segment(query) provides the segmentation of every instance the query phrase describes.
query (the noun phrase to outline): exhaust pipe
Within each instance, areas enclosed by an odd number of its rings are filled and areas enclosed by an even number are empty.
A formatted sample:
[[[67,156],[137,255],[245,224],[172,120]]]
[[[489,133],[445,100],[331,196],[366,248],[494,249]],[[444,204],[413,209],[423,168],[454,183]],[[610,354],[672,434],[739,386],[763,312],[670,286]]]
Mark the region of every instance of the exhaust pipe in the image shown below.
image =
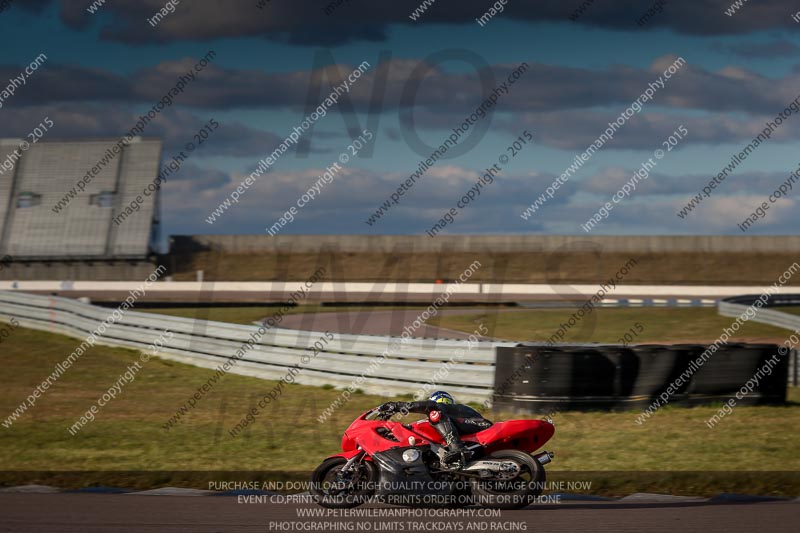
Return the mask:
[[[533,456],[541,465],[545,465],[551,462],[552,458],[554,457],[554,453],[546,451]]]

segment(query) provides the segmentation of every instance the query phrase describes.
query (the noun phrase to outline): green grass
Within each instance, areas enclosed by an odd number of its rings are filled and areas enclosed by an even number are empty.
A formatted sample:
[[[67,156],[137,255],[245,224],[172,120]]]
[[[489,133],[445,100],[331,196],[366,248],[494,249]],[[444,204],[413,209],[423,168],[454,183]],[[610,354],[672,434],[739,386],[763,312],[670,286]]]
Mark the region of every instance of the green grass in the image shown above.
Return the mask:
[[[800,307],[780,307],[782,308],[777,308],[776,310],[796,315],[800,315]]]
[[[658,343],[713,342],[736,319],[720,316],[715,308],[598,308],[571,327],[561,342],[585,342],[618,343],[621,337],[639,322],[642,331],[634,338],[633,343]],[[438,326],[471,333],[480,322],[486,325],[495,337],[523,341],[545,341],[558,331],[561,323],[566,323],[577,309],[520,310],[445,316],[439,321]],[[732,338],[740,340],[745,339],[752,342],[783,342],[789,330],[747,321]]]
[[[244,435],[233,439],[226,432],[241,419],[254,397],[262,397],[275,383],[229,373],[185,417],[185,422],[167,432],[161,426],[211,374],[209,370],[153,358],[121,394],[99,412],[97,419],[73,437],[66,429],[108,389],[127,366],[137,360],[136,351],[98,346],[88,351],[11,429],[0,427],[0,480],[5,483],[43,482],[73,484],[53,475],[35,477],[11,471],[116,471],[120,474],[85,475],[81,481],[109,485],[170,485],[205,486],[198,474],[187,478],[174,471],[309,471],[327,455],[338,451],[342,432],[359,413],[387,399],[365,394],[356,395],[327,422],[320,425],[316,417],[340,393],[327,387],[288,386],[274,409],[264,412]],[[565,412],[555,415],[557,433],[547,447],[558,455],[549,469],[555,477],[567,471],[628,472],[599,479],[592,491],[610,494],[640,490],[648,483],[631,481],[645,471],[662,491],[708,493],[724,491],[753,491],[800,495],[800,480],[795,477],[785,481],[778,472],[799,472],[800,392],[792,389],[789,407],[739,407],[713,429],[707,429],[703,422],[718,411],[716,407],[676,408],[664,407],[641,427],[633,423],[638,412],[604,413]],[[19,328],[3,343],[0,352],[0,420],[4,420],[45,376],[79,344],[77,339]],[[773,471],[773,475],[755,476],[753,481],[729,480],[725,472],[744,470]],[[163,471],[145,482],[122,471]],[[491,419],[509,418],[503,414],[488,413]],[[773,485],[762,485],[770,478]]]
[[[282,306],[220,306],[198,307],[169,307],[137,308],[137,311],[174,316],[241,324],[250,324],[268,317],[277,312]],[[320,305],[303,305],[290,308],[285,314],[289,315],[307,313],[321,313],[355,311],[387,311],[399,308],[394,306],[342,306]],[[408,306],[401,309],[423,309],[427,306]]]

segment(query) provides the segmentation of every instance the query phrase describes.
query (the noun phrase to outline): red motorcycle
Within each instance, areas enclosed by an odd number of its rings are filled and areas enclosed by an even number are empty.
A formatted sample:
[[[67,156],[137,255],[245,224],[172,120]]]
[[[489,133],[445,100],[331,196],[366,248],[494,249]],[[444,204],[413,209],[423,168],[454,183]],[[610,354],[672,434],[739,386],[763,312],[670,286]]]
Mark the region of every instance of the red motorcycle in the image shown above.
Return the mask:
[[[408,424],[389,420],[394,413],[381,413],[377,407],[360,415],[344,432],[341,453],[328,457],[312,474],[310,491],[316,502],[327,508],[352,508],[372,500],[401,505],[444,507],[461,507],[475,504],[490,508],[514,509],[526,506],[543,491],[546,479],[544,467],[553,457],[553,453],[544,451],[533,455],[554,435],[554,427],[549,420],[513,420],[495,423],[490,427],[477,433],[461,436],[466,448],[471,454],[470,459],[452,464],[442,462],[444,440],[427,419]]]

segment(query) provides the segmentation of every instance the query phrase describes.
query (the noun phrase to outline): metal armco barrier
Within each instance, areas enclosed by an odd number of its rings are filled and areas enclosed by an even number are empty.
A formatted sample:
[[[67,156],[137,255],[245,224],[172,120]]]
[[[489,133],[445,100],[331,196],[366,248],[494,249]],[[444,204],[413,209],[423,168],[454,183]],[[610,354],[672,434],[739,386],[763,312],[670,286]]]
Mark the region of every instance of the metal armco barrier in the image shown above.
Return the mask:
[[[432,339],[409,339],[359,384],[353,384],[396,338],[338,334],[315,356],[312,347],[325,333],[278,329],[269,329],[232,369],[233,373],[274,380],[284,377],[291,367],[298,366],[300,371],[295,377],[296,383],[319,386],[328,384],[339,388],[354,387],[369,393],[392,396],[413,393],[424,386],[448,389],[466,401],[483,402],[491,397],[494,382],[495,348],[499,346],[513,346],[513,343],[479,342],[470,349],[467,341]],[[144,350],[167,329],[173,333],[172,338],[166,339],[158,357],[214,369],[234,355],[258,328],[254,326],[209,322],[200,327],[195,319],[158,315],[127,310],[119,321],[109,326],[96,343]],[[7,320],[13,317],[24,327],[76,337],[76,347],[112,313],[113,309],[96,306],[69,299],[0,291],[0,318]],[[463,355],[448,363],[459,349],[464,349]],[[437,376],[435,385],[429,382]]]
[[[789,329],[795,332],[800,331],[800,316],[782,312],[776,309],[785,306],[800,306],[800,295],[794,294],[780,294],[771,296],[763,308],[756,309],[755,317],[749,320],[766,324]],[[759,297],[758,295],[745,295],[721,299],[718,305],[718,311],[720,315],[731,317],[738,317],[748,309]]]
[[[669,405],[693,405],[727,400],[740,390],[778,350],[778,345],[758,344],[724,344],[695,371],[690,365],[707,347],[703,345],[567,345],[521,344],[514,347],[497,347],[494,405],[501,409],[538,413],[553,411],[597,409],[642,409],[648,406],[684,374],[683,382],[673,388]],[[771,374],[760,379],[757,387],[737,402],[741,405],[785,403],[787,388],[788,358],[783,356],[772,367]]]
[[[800,336],[800,315],[795,315],[779,311],[780,307],[791,306],[800,306],[800,294],[777,294],[771,296],[765,306],[773,309],[757,308],[755,316],[749,320],[788,329],[792,331],[787,337],[792,335]],[[720,301],[718,305],[718,311],[720,315],[731,317],[737,317],[743,314],[759,297],[758,295],[745,295],[726,298]],[[798,369],[798,360],[800,356],[798,349],[793,349],[789,359],[789,382],[794,386],[800,386],[800,373]]]

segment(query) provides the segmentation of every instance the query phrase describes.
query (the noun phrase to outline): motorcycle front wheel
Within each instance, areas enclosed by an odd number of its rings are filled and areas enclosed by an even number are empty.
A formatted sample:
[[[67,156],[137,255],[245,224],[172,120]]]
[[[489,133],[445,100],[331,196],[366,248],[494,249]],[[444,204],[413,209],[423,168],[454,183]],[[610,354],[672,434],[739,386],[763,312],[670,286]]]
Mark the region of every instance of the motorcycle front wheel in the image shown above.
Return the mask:
[[[371,461],[365,460],[355,466],[351,472],[346,473],[341,470],[348,461],[341,457],[334,457],[326,460],[312,473],[310,493],[317,504],[327,508],[353,508],[365,503],[374,495],[378,476],[378,469]]]

